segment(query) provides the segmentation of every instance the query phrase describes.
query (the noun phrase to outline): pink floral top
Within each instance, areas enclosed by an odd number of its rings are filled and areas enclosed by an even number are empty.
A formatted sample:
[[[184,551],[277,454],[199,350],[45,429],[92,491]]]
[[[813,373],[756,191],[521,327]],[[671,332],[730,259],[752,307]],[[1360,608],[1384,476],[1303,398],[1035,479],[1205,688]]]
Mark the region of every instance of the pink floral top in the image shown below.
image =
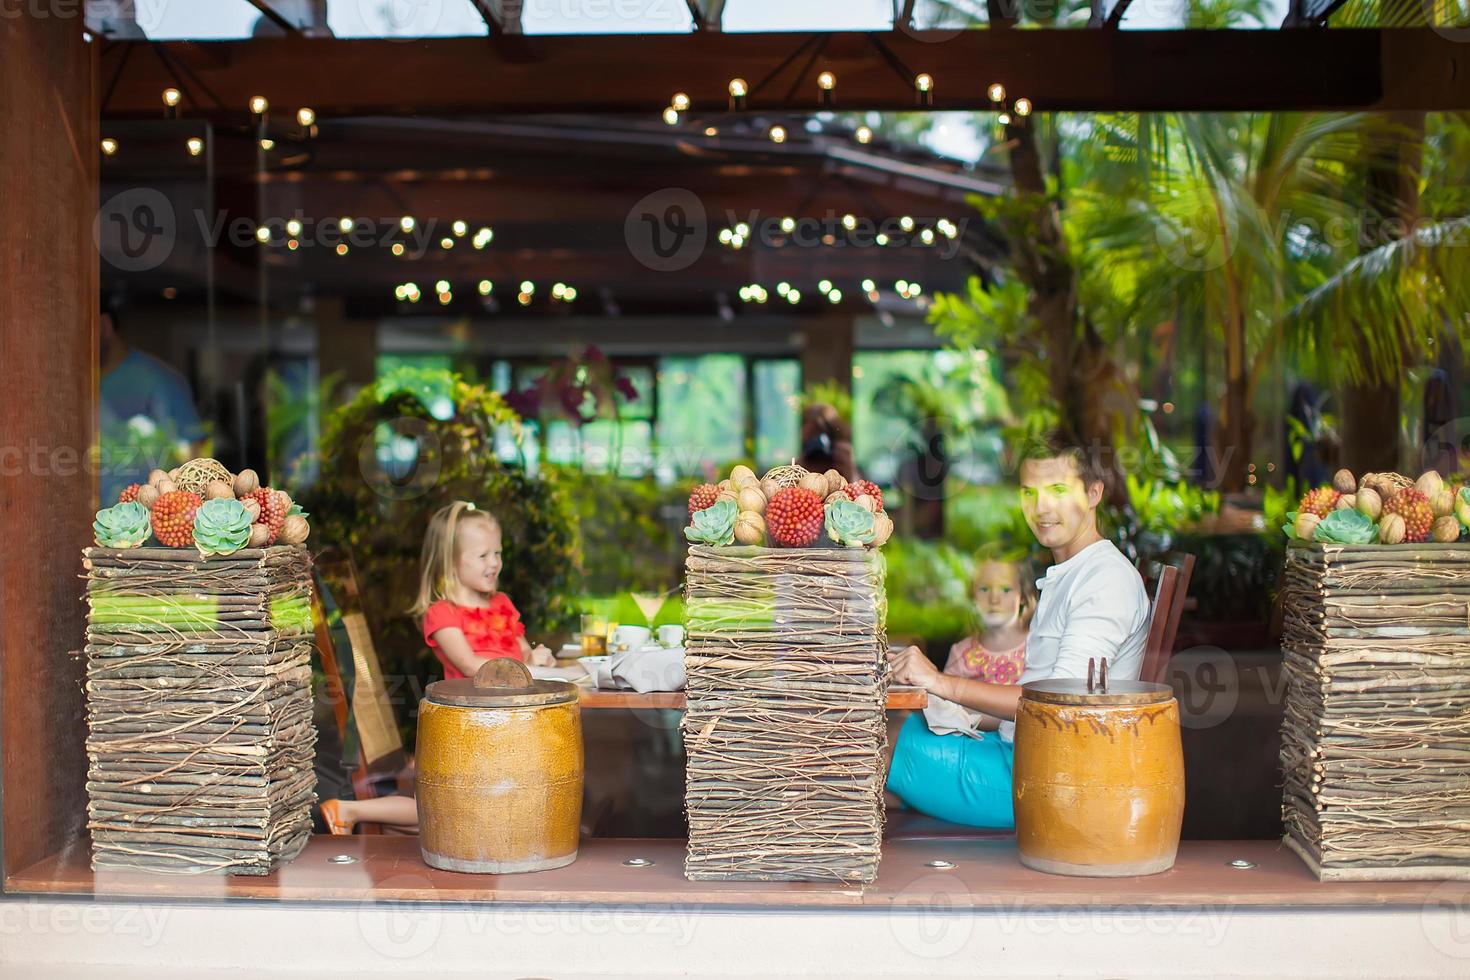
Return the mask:
[[[997,684],[1017,684],[1025,666],[1025,641],[1011,650],[995,651],[986,649],[975,636],[970,636],[953,645],[944,669],[944,673]]]

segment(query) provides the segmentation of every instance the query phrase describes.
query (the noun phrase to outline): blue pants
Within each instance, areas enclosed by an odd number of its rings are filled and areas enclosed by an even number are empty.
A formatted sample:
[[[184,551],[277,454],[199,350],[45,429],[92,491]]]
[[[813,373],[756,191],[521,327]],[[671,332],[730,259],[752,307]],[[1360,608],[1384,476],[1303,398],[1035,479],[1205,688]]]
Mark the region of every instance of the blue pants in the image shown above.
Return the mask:
[[[914,713],[905,721],[899,733],[886,788],[915,810],[953,823],[992,829],[1014,829],[1012,793],[1013,747],[996,732],[985,732],[979,739],[957,734],[939,735],[930,732],[921,713]]]

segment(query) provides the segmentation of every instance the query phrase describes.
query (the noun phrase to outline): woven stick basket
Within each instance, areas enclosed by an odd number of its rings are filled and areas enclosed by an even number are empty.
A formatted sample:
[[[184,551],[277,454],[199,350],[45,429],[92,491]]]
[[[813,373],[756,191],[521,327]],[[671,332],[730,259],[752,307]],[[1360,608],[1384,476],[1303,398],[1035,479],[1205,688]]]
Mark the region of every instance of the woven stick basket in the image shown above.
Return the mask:
[[[180,874],[219,873],[264,875],[298,855],[310,835],[315,786],[310,653],[312,642],[310,555],[303,547],[276,546],[203,559],[194,550],[157,547],[122,550],[91,548],[83,552],[88,614],[85,691],[88,722],[88,812],[93,868]]]
[[[881,553],[862,549],[695,548],[690,549],[686,563],[688,692],[683,728],[687,754],[686,794],[689,834],[685,873],[690,880],[786,880],[867,883],[876,879],[883,826],[883,756],[886,740],[884,713],[887,691],[884,568]]]
[[[1288,548],[1284,592],[1284,666],[1288,685],[1282,740],[1285,841],[1322,880],[1415,880],[1470,879],[1470,544],[1343,546],[1315,544]]]

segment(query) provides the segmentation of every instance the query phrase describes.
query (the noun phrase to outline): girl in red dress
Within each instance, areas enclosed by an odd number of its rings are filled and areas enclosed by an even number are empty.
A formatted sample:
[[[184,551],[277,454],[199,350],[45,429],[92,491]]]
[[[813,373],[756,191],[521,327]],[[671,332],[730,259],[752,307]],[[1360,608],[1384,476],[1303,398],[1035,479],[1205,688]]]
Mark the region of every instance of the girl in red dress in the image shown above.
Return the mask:
[[[497,519],[469,502],[457,501],[435,512],[427,530],[422,551],[420,588],[412,612],[421,619],[426,642],[442,664],[446,680],[472,676],[486,660],[505,656],[534,665],[553,666],[556,660],[547,647],[528,643],[520,614],[510,599],[497,588],[502,566],[502,533]],[[407,828],[417,828],[416,802],[410,797],[390,796],[367,800],[330,800],[323,803],[320,810],[331,834],[351,834],[357,822],[376,822]]]

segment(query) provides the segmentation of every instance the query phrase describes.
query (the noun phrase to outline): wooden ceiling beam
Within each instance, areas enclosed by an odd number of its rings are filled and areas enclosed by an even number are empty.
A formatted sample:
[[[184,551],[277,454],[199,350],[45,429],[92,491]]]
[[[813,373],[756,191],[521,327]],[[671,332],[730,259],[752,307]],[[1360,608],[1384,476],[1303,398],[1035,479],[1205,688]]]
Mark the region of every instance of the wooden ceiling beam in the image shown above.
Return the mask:
[[[987,109],[986,84],[1001,80],[1012,94],[1028,96],[1039,111],[1418,110],[1470,110],[1470,55],[1464,46],[1427,28],[1312,31],[1100,31],[1078,30],[964,31],[942,41],[925,41],[896,31],[882,37],[901,62],[934,76],[933,109]],[[690,93],[695,113],[725,110],[729,78],[759,79],[810,35],[700,33],[687,35],[536,37],[538,59],[511,64],[478,38],[427,38],[410,45],[379,39],[266,38],[217,42],[163,42],[158,46],[184,60],[193,48],[210,50],[219,66],[199,73],[233,114],[258,92],[279,105],[311,105],[326,126],[333,116],[543,113],[658,113],[673,90]],[[915,96],[875,51],[868,34],[838,33],[827,36],[823,63],[840,77],[838,109],[912,110]],[[171,83],[159,57],[129,59],[107,106],[108,117],[156,117],[158,92]],[[807,92],[788,98],[785,86],[757,86],[746,101],[748,111],[813,109]],[[138,41],[108,42],[106,70]]]

